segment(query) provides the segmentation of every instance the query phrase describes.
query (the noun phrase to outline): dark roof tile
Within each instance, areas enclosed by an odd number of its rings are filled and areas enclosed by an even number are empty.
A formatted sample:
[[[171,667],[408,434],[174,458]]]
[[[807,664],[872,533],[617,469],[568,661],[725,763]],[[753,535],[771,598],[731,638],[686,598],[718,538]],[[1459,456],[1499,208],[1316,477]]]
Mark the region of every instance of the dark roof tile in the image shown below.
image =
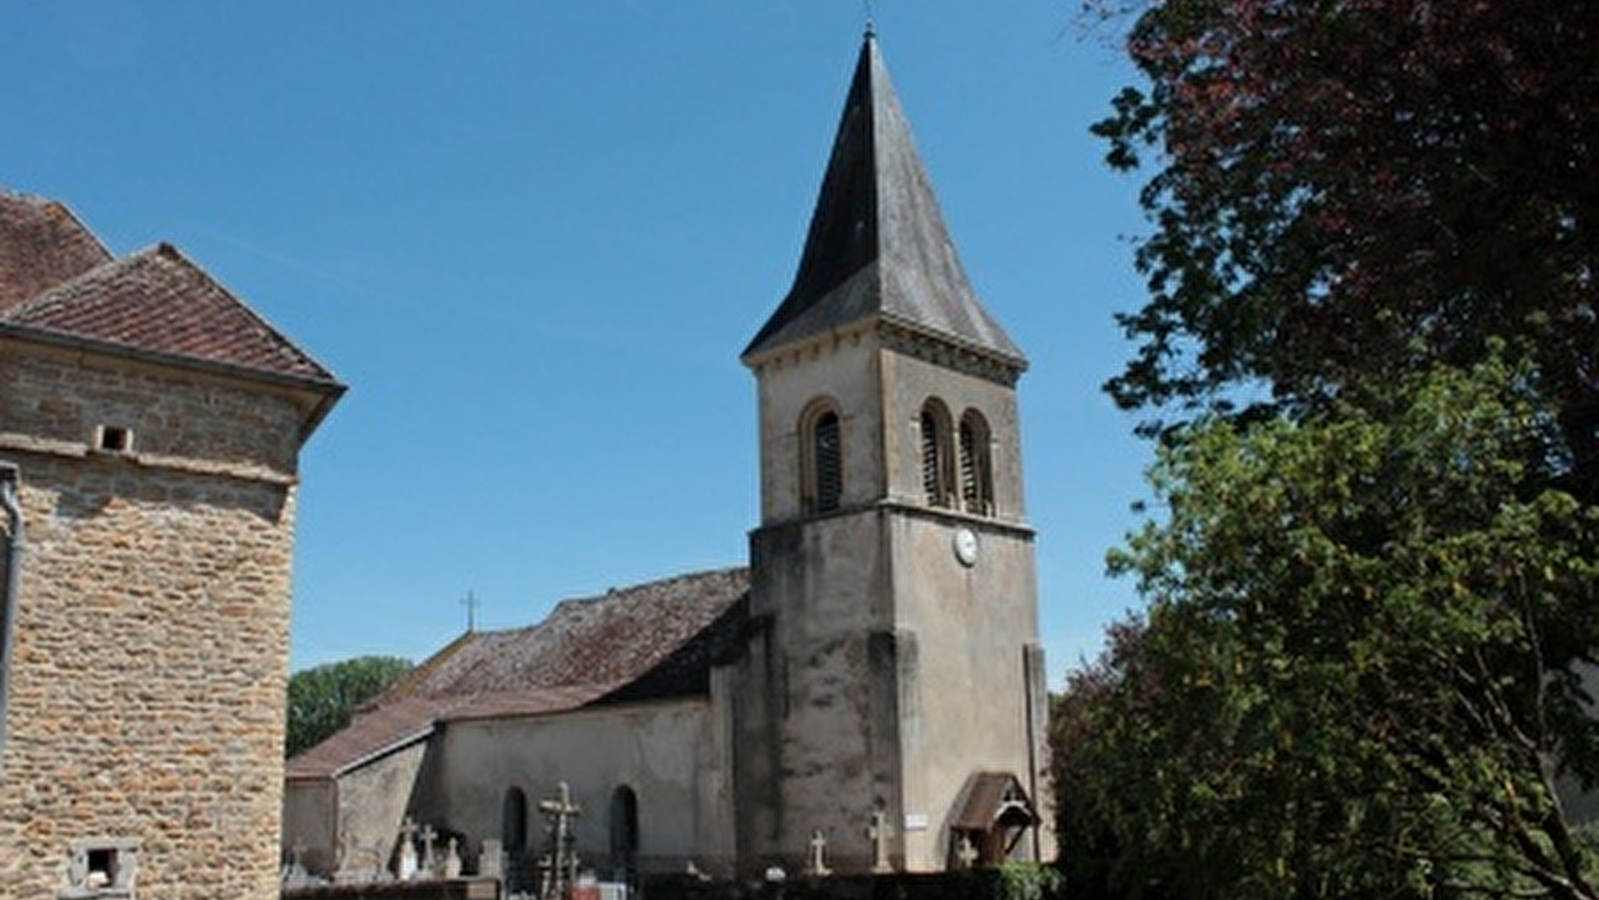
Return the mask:
[[[286,777],[291,780],[332,777],[343,769],[390,749],[396,749],[430,734],[438,717],[455,703],[437,698],[410,698],[356,714],[350,725],[320,743],[288,760],[285,767]]]
[[[642,676],[704,631],[748,591],[748,571],[741,568],[691,574],[612,591],[599,597],[561,602],[541,624],[525,628],[479,633],[435,666],[428,677],[410,684],[410,694],[445,696],[600,683],[627,683]]]
[[[743,353],[745,359],[875,317],[941,338],[967,350],[987,356],[1018,372],[1027,364],[1022,352],[978,300],[967,279],[874,38],[868,35],[860,55],[792,288]]]
[[[112,257],[87,228],[60,202],[0,191],[0,315],[41,292],[110,261]]]
[[[3,315],[7,323],[132,349],[216,363],[252,371],[333,383],[334,376],[170,244],[161,245],[106,263],[41,292]]]
[[[1035,807],[1018,778],[1010,772],[977,772],[970,777],[966,786],[964,800],[959,807],[960,812],[951,823],[952,829],[986,832],[1001,824],[1013,826],[1029,825],[1039,821]]]
[[[562,601],[540,624],[525,628],[470,633],[452,641],[358,716],[349,727],[288,762],[290,779],[330,777],[388,748],[426,736],[433,722],[553,714],[602,703],[621,703],[702,694],[707,690],[710,666],[727,661],[743,634],[749,581],[747,568],[734,568],[685,575],[612,591],[594,598]]]

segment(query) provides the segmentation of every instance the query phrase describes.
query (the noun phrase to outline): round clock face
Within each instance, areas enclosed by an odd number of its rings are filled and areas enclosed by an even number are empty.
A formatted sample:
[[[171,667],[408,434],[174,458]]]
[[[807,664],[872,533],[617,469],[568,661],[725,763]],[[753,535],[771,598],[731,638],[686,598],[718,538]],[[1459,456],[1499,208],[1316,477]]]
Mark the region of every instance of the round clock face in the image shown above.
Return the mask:
[[[969,567],[975,565],[979,554],[979,543],[977,535],[969,528],[962,527],[955,531],[953,537],[953,550],[958,561],[963,565]]]

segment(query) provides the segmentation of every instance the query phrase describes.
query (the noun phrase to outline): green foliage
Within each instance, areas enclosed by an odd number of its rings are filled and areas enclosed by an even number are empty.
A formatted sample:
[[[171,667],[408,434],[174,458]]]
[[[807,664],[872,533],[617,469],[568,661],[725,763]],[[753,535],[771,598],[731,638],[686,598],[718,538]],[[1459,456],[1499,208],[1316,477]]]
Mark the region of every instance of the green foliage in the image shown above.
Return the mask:
[[[1267,388],[1267,405],[1292,411],[1319,406],[1364,380],[1382,381],[1439,364],[1466,365],[1484,359],[1495,337],[1526,357],[1540,405],[1555,413],[1571,456],[1569,476],[1588,503],[1599,500],[1599,160],[1599,23],[1590,0],[1460,0],[1151,0],[1131,28],[1127,49],[1149,84],[1123,91],[1095,132],[1107,140],[1112,167],[1153,169],[1141,197],[1154,230],[1139,243],[1137,262],[1150,287],[1146,303],[1119,321],[1139,345],[1133,360],[1107,387],[1122,406],[1163,414],[1231,409],[1241,388]]]
[[[1005,863],[995,868],[998,878],[998,886],[992,900],[1059,900],[1063,895],[1065,887],[1065,878],[1062,872],[1054,866],[1032,863]]]
[[[1368,387],[1297,420],[1275,417],[1244,423],[1209,417],[1171,434],[1151,477],[1165,508],[1112,557],[1112,570],[1136,576],[1150,607],[1142,620],[1117,627],[1105,658],[1075,677],[1057,706],[1055,774],[1066,870],[1074,882],[1135,896],[1179,892],[1185,897],[1494,896],[1593,897],[1589,853],[1567,825],[1553,793],[1556,768],[1589,785],[1599,773],[1599,730],[1587,713],[1578,672],[1599,642],[1599,512],[1551,485],[1548,472],[1560,455],[1561,429],[1540,403],[1527,368],[1492,359],[1466,370],[1443,368]]]
[[[365,656],[306,669],[291,675],[288,684],[288,714],[285,755],[291,757],[314,746],[348,725],[354,712],[364,703],[376,697],[412,669],[412,662],[401,658],[380,656]]]
[[[1115,626],[1105,658],[1075,676],[1057,706],[1053,733],[1063,861],[1075,893],[1191,897],[1593,896],[1591,839],[1571,831],[1554,797],[1557,774],[1591,786],[1599,772],[1599,740],[1579,674],[1593,663],[1599,635],[1599,168],[1599,23],[1591,0],[1433,2],[1429,0],[1149,0],[1138,5],[1127,48],[1148,84],[1123,91],[1095,132],[1107,140],[1112,167],[1151,171],[1140,198],[1153,228],[1137,247],[1149,299],[1119,321],[1138,349],[1108,390],[1122,407],[1152,415],[1142,429],[1163,439],[1152,483],[1165,508],[1112,557],[1113,570],[1136,577],[1150,606],[1141,618]]]

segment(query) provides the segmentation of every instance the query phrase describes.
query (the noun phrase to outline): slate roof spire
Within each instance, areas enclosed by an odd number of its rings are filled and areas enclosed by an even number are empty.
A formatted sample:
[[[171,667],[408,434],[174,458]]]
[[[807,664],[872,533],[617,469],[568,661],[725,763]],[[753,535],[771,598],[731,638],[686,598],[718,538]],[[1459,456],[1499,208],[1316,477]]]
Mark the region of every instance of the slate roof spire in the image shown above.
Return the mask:
[[[867,29],[793,286],[741,356],[747,363],[771,350],[875,317],[988,357],[1019,373],[1027,364],[1021,351],[979,302],[964,273],[871,29]]]

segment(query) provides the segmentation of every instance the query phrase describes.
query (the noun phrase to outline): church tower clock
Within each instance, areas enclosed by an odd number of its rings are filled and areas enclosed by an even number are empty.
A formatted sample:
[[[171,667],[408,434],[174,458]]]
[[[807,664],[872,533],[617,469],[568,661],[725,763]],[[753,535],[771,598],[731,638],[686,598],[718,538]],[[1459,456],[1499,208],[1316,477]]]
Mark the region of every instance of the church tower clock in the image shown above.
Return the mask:
[[[976,298],[958,259],[873,36],[862,47],[793,287],[741,356],[758,380],[762,524],[751,534],[751,637],[739,670],[734,732],[738,854],[747,868],[798,867],[813,833],[823,832],[834,871],[933,871],[980,862],[1046,856],[1051,850],[1039,801],[1047,704],[1038,638],[1033,534],[1025,519],[1015,384],[1027,365],[1020,350]]]

